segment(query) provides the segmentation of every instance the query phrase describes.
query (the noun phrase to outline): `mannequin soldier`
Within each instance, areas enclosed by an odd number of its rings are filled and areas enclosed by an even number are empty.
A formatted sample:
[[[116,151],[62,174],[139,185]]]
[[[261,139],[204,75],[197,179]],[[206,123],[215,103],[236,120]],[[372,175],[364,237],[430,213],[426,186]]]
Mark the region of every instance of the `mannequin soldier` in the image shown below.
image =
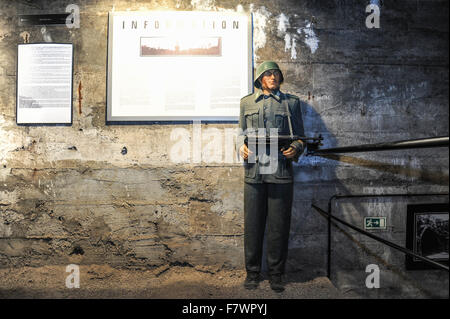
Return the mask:
[[[247,289],[255,289],[259,286],[261,268],[264,232],[267,226],[267,262],[270,285],[275,292],[281,292],[285,289],[281,278],[284,273],[287,256],[293,193],[292,161],[298,161],[299,156],[303,153],[305,144],[300,140],[295,140],[290,144],[276,150],[275,159],[276,169],[269,173],[264,169],[267,162],[269,145],[264,151],[258,150],[256,156],[254,149],[247,144],[245,137],[248,132],[264,128],[268,134],[270,129],[276,129],[279,135],[291,135],[304,136],[304,131],[301,113],[301,103],[298,97],[280,91],[280,86],[284,81],[283,75],[278,65],[272,61],[265,61],[257,69],[254,84],[256,88],[253,94],[241,98],[239,126],[242,130],[237,139],[237,149],[239,154],[244,160],[245,175],[244,192],[244,240],[245,262],[247,276],[243,286]]]

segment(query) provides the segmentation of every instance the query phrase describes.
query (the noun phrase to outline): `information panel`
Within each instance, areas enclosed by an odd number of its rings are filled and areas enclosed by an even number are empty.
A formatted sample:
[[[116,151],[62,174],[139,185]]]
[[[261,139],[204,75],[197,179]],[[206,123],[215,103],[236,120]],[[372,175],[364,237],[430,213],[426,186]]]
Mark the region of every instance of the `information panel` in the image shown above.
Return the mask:
[[[32,44],[18,44],[17,76],[16,117],[17,124],[72,124],[72,81],[73,59],[73,44],[45,43],[36,43]]]
[[[155,11],[153,12],[114,12],[109,14],[108,45],[107,122],[124,121],[184,121],[189,120],[238,121],[240,98],[252,92],[252,76],[253,72],[252,57],[251,17],[246,14],[222,12],[211,12]]]

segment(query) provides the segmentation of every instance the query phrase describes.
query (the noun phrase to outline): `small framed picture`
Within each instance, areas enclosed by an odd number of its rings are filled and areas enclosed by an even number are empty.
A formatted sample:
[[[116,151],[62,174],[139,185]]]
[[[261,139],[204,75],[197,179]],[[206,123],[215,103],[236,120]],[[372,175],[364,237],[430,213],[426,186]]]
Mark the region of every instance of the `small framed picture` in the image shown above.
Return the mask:
[[[406,247],[417,254],[428,258],[432,260],[443,264],[448,265],[449,251],[449,203],[442,204],[413,204],[407,206],[407,218],[406,241]],[[435,267],[414,257],[406,255],[406,269],[431,269]]]
[[[17,65],[16,94],[16,124],[21,125],[72,125],[72,97],[73,75],[73,45],[69,43],[31,43],[31,44],[18,44]]]

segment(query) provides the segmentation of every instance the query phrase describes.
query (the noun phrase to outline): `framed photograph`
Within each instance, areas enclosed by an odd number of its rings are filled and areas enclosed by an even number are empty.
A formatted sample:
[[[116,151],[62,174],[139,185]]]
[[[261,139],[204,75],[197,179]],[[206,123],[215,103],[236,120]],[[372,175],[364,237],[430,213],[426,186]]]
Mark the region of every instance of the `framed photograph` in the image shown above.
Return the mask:
[[[238,122],[240,99],[253,91],[252,34],[251,15],[233,12],[155,11],[151,12],[109,12],[108,33],[108,59],[106,124],[135,124],[161,122],[217,121]]]
[[[407,218],[406,241],[406,247],[411,250],[420,255],[428,258],[440,263],[448,265],[449,251],[449,203],[444,204],[416,204],[407,206]],[[434,267],[416,258],[410,256],[406,256],[406,269],[433,269]]]
[[[21,125],[72,125],[72,97],[73,75],[73,45],[66,43],[32,43],[30,44],[19,44],[17,51],[16,107],[16,124]]]

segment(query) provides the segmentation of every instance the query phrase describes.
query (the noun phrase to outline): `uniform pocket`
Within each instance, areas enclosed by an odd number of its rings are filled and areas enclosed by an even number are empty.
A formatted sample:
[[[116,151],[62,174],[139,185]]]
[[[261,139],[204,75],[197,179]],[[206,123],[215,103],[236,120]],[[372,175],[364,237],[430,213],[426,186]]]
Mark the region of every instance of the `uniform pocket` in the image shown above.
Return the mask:
[[[259,110],[256,108],[252,109],[249,109],[245,110],[244,114],[247,128],[258,128],[258,124]]]
[[[250,178],[255,178],[256,174],[256,164],[254,163],[246,163],[244,167],[245,169],[245,177]]]
[[[292,178],[292,164],[290,160],[282,159],[278,161],[278,165],[277,170],[275,174],[276,178],[281,179],[288,179]]]
[[[274,114],[275,118],[275,124],[278,129],[280,135],[282,135],[289,134],[288,123],[288,115],[286,111],[281,110],[277,110]]]

